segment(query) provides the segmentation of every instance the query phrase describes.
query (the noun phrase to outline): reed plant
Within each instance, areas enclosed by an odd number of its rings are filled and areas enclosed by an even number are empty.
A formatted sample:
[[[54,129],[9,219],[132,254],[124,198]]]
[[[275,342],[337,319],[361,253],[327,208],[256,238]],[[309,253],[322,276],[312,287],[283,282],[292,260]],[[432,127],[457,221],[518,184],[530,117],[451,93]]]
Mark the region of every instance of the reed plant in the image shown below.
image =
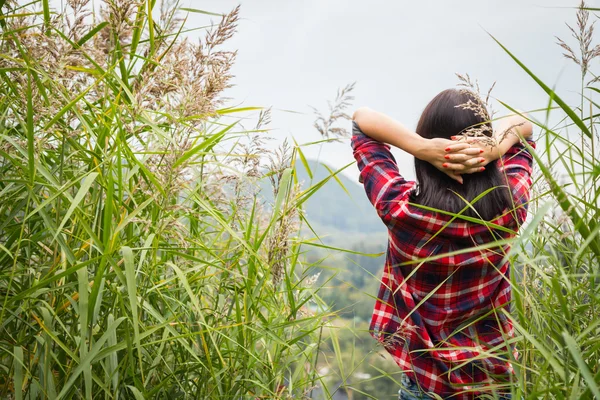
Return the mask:
[[[0,0],[0,397],[13,399],[142,398],[213,398],[234,399],[331,397],[341,389],[353,390],[355,398],[380,398],[394,393],[375,392],[384,380],[399,386],[397,375],[369,356],[385,351],[372,345],[368,352],[356,351],[363,326],[334,321],[317,293],[330,282],[318,279],[322,258],[311,263],[303,256],[307,246],[338,252],[317,239],[299,236],[301,224],[314,234],[302,208],[304,202],[340,171],[331,171],[328,178],[300,187],[294,167],[301,162],[313,177],[300,145],[284,145],[274,152],[264,145],[270,111],[256,107],[230,108],[222,94],[231,84],[235,53],[223,46],[235,34],[240,8],[225,15],[180,6],[176,1],[107,0],[95,5],[88,0],[66,0],[64,10],[52,9],[48,0],[26,2]],[[507,254],[512,263],[514,339],[519,355],[499,350],[488,356],[511,358],[517,374],[511,388],[516,399],[600,399],[600,297],[598,288],[600,263],[600,161],[597,102],[592,98],[599,90],[591,63],[600,53],[600,45],[594,45],[592,13],[600,11],[580,3],[572,39],[557,42],[581,71],[580,104],[570,105],[495,38],[499,46],[548,96],[548,104],[527,114],[536,127],[535,180],[529,220]],[[350,101],[351,84],[340,92],[328,116],[317,114],[316,127],[327,141],[346,135],[337,125]],[[272,182],[273,204],[265,205],[258,194],[261,179]],[[208,19],[205,27],[188,27],[185,13],[201,13]],[[358,378],[362,363],[371,363],[369,377]],[[519,111],[499,100],[508,111]]]
[[[517,347],[521,353],[517,366],[517,394],[533,399],[577,399],[600,398],[600,320],[598,312],[600,305],[600,191],[600,166],[598,104],[593,97],[599,91],[598,78],[593,72],[591,62],[600,55],[600,45],[594,45],[594,21],[590,21],[590,14],[600,10],[588,7],[583,0],[577,9],[575,27],[567,24],[573,36],[570,40],[557,39],[560,47],[565,51],[564,55],[580,67],[580,88],[571,88],[580,94],[579,104],[568,105],[554,89],[540,79],[518,58],[495,39],[500,46],[548,96],[548,105],[531,113],[531,120],[536,126],[537,150],[534,154],[538,176],[531,205],[532,219],[521,235],[514,253],[515,263],[523,267],[513,275],[514,312],[513,317],[518,339]]]
[[[236,53],[222,47],[235,34],[240,7],[224,15],[180,6],[170,1],[107,0],[96,4],[87,0],[66,0],[63,9],[52,9],[48,0],[25,2],[2,0],[0,12],[0,397],[14,399],[220,398],[241,399],[306,397],[322,378],[314,373],[319,330],[328,319],[314,286],[316,265],[306,263],[301,249],[305,241],[298,235],[303,203],[323,182],[301,189],[295,177],[296,158],[303,157],[300,146],[281,148],[270,164],[264,143],[270,111],[253,107],[229,108],[222,92],[231,85],[231,69]],[[260,179],[272,180],[275,204],[265,205],[258,195]],[[185,23],[187,13],[206,15],[207,26],[189,28]]]

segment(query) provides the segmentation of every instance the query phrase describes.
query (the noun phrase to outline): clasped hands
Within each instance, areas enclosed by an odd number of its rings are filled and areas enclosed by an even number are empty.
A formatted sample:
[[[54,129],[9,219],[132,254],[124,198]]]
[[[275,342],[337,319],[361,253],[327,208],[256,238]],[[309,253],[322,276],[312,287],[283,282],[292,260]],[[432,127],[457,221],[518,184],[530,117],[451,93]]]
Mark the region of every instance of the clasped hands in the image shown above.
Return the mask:
[[[484,171],[487,164],[498,158],[498,155],[494,153],[493,148],[488,141],[484,141],[480,138],[474,137],[466,138],[462,136],[453,136],[451,140],[440,138],[434,138],[429,140],[427,147],[419,158],[430,163],[453,179],[462,184],[463,180],[462,175],[480,172]]]

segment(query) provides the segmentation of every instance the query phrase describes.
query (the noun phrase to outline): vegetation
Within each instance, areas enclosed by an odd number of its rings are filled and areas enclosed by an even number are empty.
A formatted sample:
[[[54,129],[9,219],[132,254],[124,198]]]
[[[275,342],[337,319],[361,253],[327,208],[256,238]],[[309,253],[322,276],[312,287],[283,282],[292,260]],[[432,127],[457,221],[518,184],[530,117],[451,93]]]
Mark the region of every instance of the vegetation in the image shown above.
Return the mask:
[[[316,362],[318,332],[327,314],[317,312],[315,290],[307,282],[314,266],[303,263],[298,228],[301,205],[313,192],[297,190],[292,167],[300,150],[284,148],[273,157],[267,172],[275,192],[274,206],[268,210],[257,198],[258,181],[263,175],[263,138],[270,113],[261,111],[253,128],[242,127],[239,117],[257,110],[223,108],[222,91],[230,85],[230,69],[236,53],[220,49],[234,33],[239,14],[238,7],[204,32],[202,40],[195,44],[186,39],[181,10],[175,4],[118,0],[104,2],[98,11],[86,0],[72,0],[61,15],[50,9],[47,0],[23,5],[12,1],[2,2],[2,53],[0,69],[0,302],[0,398],[54,398],[282,398],[307,395],[320,379],[310,367]]]
[[[349,186],[333,171],[318,175],[297,144],[271,151],[264,147],[270,111],[254,107],[228,108],[222,93],[230,84],[235,53],[222,48],[235,31],[240,9],[221,16],[167,2],[106,0],[96,9],[89,0],[67,0],[64,12],[53,11],[46,0],[0,2],[0,397],[14,399],[141,398],[330,398],[336,393],[353,392],[353,399],[392,397],[399,387],[398,368],[368,334],[368,321],[383,258],[372,258],[381,251],[381,242],[352,243],[343,238],[319,239],[314,231],[332,222],[330,213],[310,212],[315,200],[333,185]],[[529,399],[600,398],[600,224],[600,160],[597,104],[591,96],[600,90],[589,63],[600,54],[600,46],[594,46],[590,9],[582,2],[573,31],[576,53],[567,41],[558,40],[566,56],[581,66],[581,103],[571,108],[501,43],[497,43],[548,95],[548,104],[527,114],[537,127],[536,176],[530,222],[512,244],[513,319],[518,358],[497,351],[493,356],[511,357],[516,371],[513,396]],[[343,137],[344,110],[350,105],[352,85],[342,90],[326,116],[317,114],[316,126],[325,142]],[[183,17],[193,11],[221,21],[204,27],[187,28]],[[361,223],[345,220],[334,233],[359,227]],[[202,31],[202,40],[193,44],[186,36],[190,31]],[[560,125],[548,125],[557,112],[563,116]]]
[[[502,44],[497,44],[549,95],[549,104],[533,122],[539,127],[538,147],[535,159],[539,174],[535,190],[536,196],[531,205],[533,219],[521,235],[513,255],[523,267],[521,281],[512,286],[515,299],[513,320],[518,334],[517,347],[521,353],[517,366],[518,392],[529,398],[600,398],[600,321],[596,310],[600,304],[599,270],[600,266],[600,227],[597,220],[600,215],[599,187],[600,161],[597,104],[591,98],[592,93],[600,91],[597,86],[598,79],[590,70],[590,61],[600,55],[600,45],[593,46],[593,23],[589,22],[590,9],[582,2],[577,12],[577,26],[571,29],[575,44],[580,50],[577,55],[561,38],[558,43],[567,51],[565,55],[581,67],[580,105],[571,108]],[[556,110],[565,116],[558,126],[549,126],[550,114]]]

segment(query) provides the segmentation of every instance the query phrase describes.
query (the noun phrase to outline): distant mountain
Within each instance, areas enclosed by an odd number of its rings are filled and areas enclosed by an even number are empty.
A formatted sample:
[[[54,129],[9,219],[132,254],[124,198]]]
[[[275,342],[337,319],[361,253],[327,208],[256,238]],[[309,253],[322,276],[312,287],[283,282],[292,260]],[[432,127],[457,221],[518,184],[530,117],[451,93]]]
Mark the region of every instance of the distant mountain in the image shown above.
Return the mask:
[[[385,233],[386,229],[366,195],[363,186],[356,181],[349,178],[340,172],[336,176],[340,182],[332,178],[307,201],[305,208],[307,219],[315,222],[324,227],[333,227],[340,231],[358,233]],[[309,160],[308,164],[313,175],[312,184],[316,184],[331,175],[330,171],[322,164],[314,160]],[[310,187],[311,180],[302,163],[297,163],[298,180],[304,183],[302,187]],[[335,168],[329,167],[331,171],[336,172]],[[341,186],[346,189],[348,193]]]
[[[333,178],[331,178],[304,203],[304,209],[308,221],[318,234],[329,243],[346,244],[375,240],[379,241],[384,240],[387,234],[387,230],[377,215],[375,210],[369,201],[361,184],[347,177],[341,172],[336,175],[340,182]],[[314,160],[308,160],[308,164],[313,176],[312,180],[301,162],[297,163],[296,168],[299,180],[305,189],[325,179],[331,175],[325,165]],[[267,191],[266,182],[263,191],[265,198],[272,196],[270,186]],[[341,187],[340,183],[346,188],[347,192]],[[333,172],[337,170],[329,166]]]

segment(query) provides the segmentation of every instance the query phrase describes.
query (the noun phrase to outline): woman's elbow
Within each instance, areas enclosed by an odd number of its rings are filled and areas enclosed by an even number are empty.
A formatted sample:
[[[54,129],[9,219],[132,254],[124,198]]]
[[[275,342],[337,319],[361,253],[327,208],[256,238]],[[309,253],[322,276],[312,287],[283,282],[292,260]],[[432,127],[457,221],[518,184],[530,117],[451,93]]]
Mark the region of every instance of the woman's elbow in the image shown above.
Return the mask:
[[[526,112],[519,110],[515,110],[519,113],[515,117],[515,123],[519,124],[517,128],[520,135],[527,139],[531,137],[533,133],[533,125],[529,118],[530,118]]]
[[[518,128],[519,132],[523,138],[528,139],[532,137],[533,133],[533,125],[531,122],[527,120]]]
[[[352,119],[358,123],[359,123],[359,121],[363,119],[371,113],[373,111],[369,108],[367,107],[361,107],[357,109],[356,109],[353,114]]]

